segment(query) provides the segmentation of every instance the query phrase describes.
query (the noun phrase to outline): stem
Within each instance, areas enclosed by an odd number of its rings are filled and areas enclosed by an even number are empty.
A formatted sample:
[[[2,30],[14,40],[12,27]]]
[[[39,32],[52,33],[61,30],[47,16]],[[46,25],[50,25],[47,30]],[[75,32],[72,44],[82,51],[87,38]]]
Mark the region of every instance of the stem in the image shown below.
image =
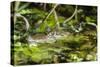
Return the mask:
[[[77,23],[78,21],[77,12],[78,8],[78,5],[76,8],[75,20]]]
[[[17,10],[19,11],[27,7],[27,5],[28,7],[30,3],[27,3],[23,5]]]
[[[15,3],[14,13],[15,14],[18,10],[20,3],[21,2],[17,1]],[[14,24],[15,24],[17,17],[14,15]]]
[[[46,3],[44,3],[43,9],[46,10]]]
[[[20,3],[21,2],[17,1],[15,3],[15,12],[18,10]]]
[[[54,9],[54,14],[57,27],[58,31],[60,27],[57,14],[55,10]]]
[[[77,12],[77,5],[76,5],[74,13],[68,18],[64,21],[64,24],[69,21],[74,17]]]
[[[97,28],[97,25],[94,23],[90,22],[86,23]]]
[[[44,23],[53,12],[58,5],[57,3],[50,12],[46,17],[42,23]]]
[[[28,30],[30,25],[29,24],[28,20],[23,16],[20,14],[18,13],[14,16],[23,18],[24,22],[25,20],[26,26],[26,30]]]

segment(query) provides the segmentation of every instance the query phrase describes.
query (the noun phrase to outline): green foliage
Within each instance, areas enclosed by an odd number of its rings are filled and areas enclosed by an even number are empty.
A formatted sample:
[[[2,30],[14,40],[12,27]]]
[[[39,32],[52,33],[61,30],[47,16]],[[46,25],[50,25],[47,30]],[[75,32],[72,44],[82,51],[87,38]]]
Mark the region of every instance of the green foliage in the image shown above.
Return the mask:
[[[60,5],[60,3],[54,10],[56,11],[57,15],[57,17],[54,16],[56,15],[52,12],[48,17],[49,13],[53,10],[51,9],[54,8],[55,4],[46,4],[46,8],[44,2],[43,4],[35,3],[18,2],[15,2],[11,3],[11,13],[17,14],[17,13],[22,16],[12,16],[12,21],[13,19],[12,23],[14,23],[14,31],[10,33],[12,33],[11,37],[14,42],[11,46],[11,58],[12,62],[14,65],[33,64],[44,64],[57,63],[76,62],[89,61],[93,61],[97,60],[97,24],[96,10],[97,8],[93,6],[78,6],[76,14],[67,22],[66,23],[62,23],[67,19],[70,18],[73,13],[75,9],[75,6],[73,5],[69,5],[69,6],[64,4]],[[34,42],[32,43],[29,42],[28,39],[29,36],[33,38]],[[74,32],[76,31],[72,29],[72,25],[74,29],[78,30],[81,26],[82,30],[78,32]],[[27,23],[25,22],[25,18],[27,20],[29,24],[29,27],[26,31]],[[40,40],[44,40],[46,42],[35,42],[35,40],[40,41]],[[82,22],[84,23],[80,26],[79,26],[81,23]],[[16,19],[16,22],[13,20],[14,19]],[[92,10],[88,12],[89,9]],[[51,40],[49,40],[50,38],[51,36]],[[16,4],[15,5],[15,6],[12,5]],[[81,16],[85,15],[84,16],[84,17]],[[55,37],[58,36],[58,38]],[[40,33],[40,37],[39,35]]]

